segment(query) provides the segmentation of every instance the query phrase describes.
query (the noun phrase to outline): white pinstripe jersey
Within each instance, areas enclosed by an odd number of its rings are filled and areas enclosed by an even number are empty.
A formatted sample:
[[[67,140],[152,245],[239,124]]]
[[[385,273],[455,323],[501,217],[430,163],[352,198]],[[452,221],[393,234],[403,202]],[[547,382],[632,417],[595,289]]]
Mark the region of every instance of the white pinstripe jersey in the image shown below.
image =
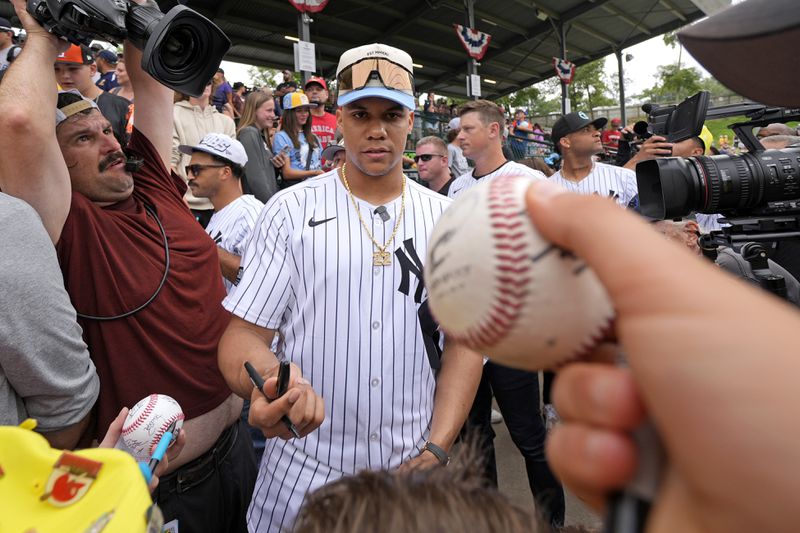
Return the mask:
[[[218,245],[228,252],[238,256],[242,256],[253,229],[258,216],[264,204],[251,195],[242,195],[221,209],[212,216],[205,230]],[[229,294],[234,286],[228,279],[223,277],[223,281],[227,292]]]
[[[223,303],[228,310],[249,322],[282,332],[283,339],[275,355],[299,365],[306,379],[325,402],[325,420],[319,429],[301,440],[268,440],[248,515],[250,531],[276,531],[290,528],[306,493],[332,480],[365,469],[390,469],[415,456],[428,437],[436,382],[424,344],[418,311],[427,297],[420,280],[429,234],[450,200],[408,180],[404,217],[389,251],[393,253],[391,266],[372,266],[375,247],[362,227],[347,192],[334,170],[277,193],[265,206],[243,258],[243,279]],[[385,222],[374,212],[377,207],[357,199],[361,214],[378,242],[388,241],[398,217],[401,203],[399,198],[385,205],[390,220]]]
[[[616,202],[624,207],[630,207],[638,209],[638,189],[635,172],[626,168],[595,162],[591,171],[587,176],[578,182],[569,181],[563,177],[560,170],[548,178],[569,191],[581,194],[595,194],[606,197],[613,198]]]
[[[510,161],[506,161],[503,165],[488,174],[478,177],[474,177],[474,168],[467,173],[459,176],[451,185],[447,195],[451,198],[455,198],[462,192],[484,181],[498,177],[511,175],[516,176],[529,176],[535,179],[546,179],[546,176],[541,172],[516,162]]]

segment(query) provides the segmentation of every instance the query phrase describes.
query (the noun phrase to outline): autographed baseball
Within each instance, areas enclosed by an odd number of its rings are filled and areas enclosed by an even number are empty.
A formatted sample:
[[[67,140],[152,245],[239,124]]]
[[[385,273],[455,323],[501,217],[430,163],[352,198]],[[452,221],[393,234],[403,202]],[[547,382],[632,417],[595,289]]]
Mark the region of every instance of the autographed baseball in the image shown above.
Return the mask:
[[[158,394],[152,394],[138,402],[134,407],[130,409],[122,429],[122,439],[137,461],[145,461],[149,460],[160,440],[171,424],[177,420],[176,430],[180,430],[184,420],[184,414],[179,404],[170,396]]]
[[[503,176],[482,183],[464,192],[442,216],[434,228],[429,244],[424,276],[428,290],[430,310],[447,335],[505,365],[532,370],[554,368],[579,357],[589,351],[603,338],[613,319],[613,309],[607,293],[592,270],[572,254],[551,244],[540,235],[527,215],[524,196],[532,180],[527,177]]]

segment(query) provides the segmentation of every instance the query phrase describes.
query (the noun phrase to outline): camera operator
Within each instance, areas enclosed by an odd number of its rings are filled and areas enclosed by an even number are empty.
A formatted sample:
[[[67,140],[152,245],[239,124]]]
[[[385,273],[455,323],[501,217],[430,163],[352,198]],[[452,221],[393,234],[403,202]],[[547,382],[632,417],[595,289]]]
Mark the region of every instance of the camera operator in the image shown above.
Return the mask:
[[[172,92],[141,69],[142,53],[129,41],[125,42],[126,65],[137,96],[136,125],[125,155],[114,136],[110,124],[93,102],[72,91],[56,93],[53,64],[67,43],[42,28],[26,10],[26,0],[12,0],[28,38],[25,48],[6,74],[0,92],[0,189],[25,201],[36,210],[55,246],[65,283],[101,381],[92,436],[98,439],[121,409],[156,391],[174,397],[185,411],[186,445],[153,495],[168,522],[177,519],[183,531],[245,531],[245,514],[255,479],[255,460],[247,432],[238,422],[243,402],[231,394],[217,367],[217,345],[230,317],[219,304],[225,295],[215,246],[182,202],[186,187],[180,178],[168,172],[171,147]]]
[[[688,157],[709,154],[713,140],[713,135],[705,125],[699,136],[694,137],[675,143],[668,143],[665,137],[658,135],[654,135],[645,140],[639,148],[638,152],[625,163],[623,167],[633,170],[639,162],[660,157]],[[626,127],[626,132],[631,133],[630,129]]]

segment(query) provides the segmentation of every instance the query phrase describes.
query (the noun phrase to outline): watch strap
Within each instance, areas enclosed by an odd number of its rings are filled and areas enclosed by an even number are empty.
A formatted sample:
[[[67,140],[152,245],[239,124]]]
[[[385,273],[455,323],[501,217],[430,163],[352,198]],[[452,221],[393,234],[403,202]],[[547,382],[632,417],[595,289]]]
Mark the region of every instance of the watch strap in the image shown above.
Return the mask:
[[[429,441],[427,441],[424,445],[421,450],[423,452],[428,451],[434,455],[442,466],[447,466],[450,461],[450,457],[445,450]]]

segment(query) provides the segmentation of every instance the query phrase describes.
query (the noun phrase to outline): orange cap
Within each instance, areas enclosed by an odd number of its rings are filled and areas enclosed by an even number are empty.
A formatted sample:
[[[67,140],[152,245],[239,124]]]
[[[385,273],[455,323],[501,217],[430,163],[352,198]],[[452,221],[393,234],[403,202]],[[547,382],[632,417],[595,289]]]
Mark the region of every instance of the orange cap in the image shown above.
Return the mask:
[[[56,61],[60,63],[76,64],[81,65],[88,65],[94,62],[91,52],[88,48],[73,44],[64,52],[57,57]]]

